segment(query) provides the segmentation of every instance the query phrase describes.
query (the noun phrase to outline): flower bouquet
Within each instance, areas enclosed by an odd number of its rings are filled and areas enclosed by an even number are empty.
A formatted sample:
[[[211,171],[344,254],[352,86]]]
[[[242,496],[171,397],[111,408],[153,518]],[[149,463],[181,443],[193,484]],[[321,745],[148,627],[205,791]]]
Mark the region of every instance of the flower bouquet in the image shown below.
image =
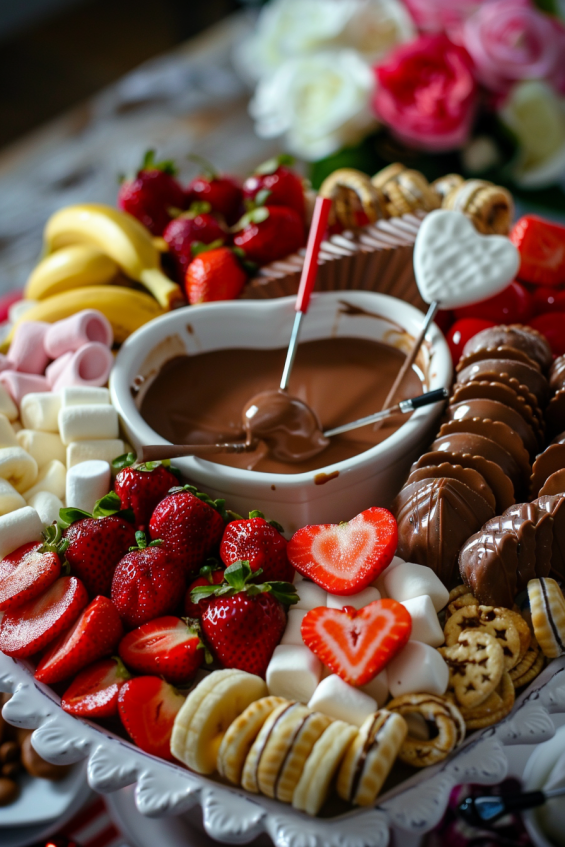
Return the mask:
[[[237,65],[256,86],[250,107],[258,135],[269,137],[283,136],[287,150],[310,163],[310,175],[315,186],[337,167],[352,166],[371,173],[397,160],[433,179],[449,170],[506,184],[515,192],[559,210],[565,208],[565,24],[553,2],[522,0],[278,0],[269,0],[261,11],[253,35],[237,49]]]

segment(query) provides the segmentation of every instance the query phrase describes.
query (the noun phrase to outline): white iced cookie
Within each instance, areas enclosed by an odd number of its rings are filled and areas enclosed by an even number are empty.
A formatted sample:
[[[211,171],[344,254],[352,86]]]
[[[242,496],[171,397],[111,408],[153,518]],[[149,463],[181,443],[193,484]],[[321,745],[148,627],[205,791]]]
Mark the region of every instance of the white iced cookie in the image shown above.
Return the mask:
[[[0,448],[18,446],[18,441],[12,425],[6,415],[0,413]]]
[[[61,407],[61,399],[59,393],[43,392],[41,393],[29,393],[22,400],[20,409],[21,417],[24,428],[34,430],[38,430],[50,432],[58,432],[58,414]]]
[[[54,493],[47,491],[39,491],[29,499],[29,505],[36,510],[43,525],[48,526],[52,524],[58,520],[60,508],[63,508],[63,503]]]
[[[306,704],[310,699],[320,681],[322,670],[322,662],[304,645],[284,645],[280,644],[275,649],[267,668],[266,677],[267,686],[270,694],[290,700],[296,700]]]
[[[21,493],[26,491],[34,484],[38,477],[38,468],[37,463],[34,458],[19,446],[15,447],[0,448],[0,478],[7,480],[17,491]]]
[[[58,417],[58,426],[63,444],[68,445],[73,442],[103,439],[117,439],[119,434],[119,427],[117,411],[113,406],[101,404],[89,404],[80,406],[68,406],[61,408]]]
[[[403,601],[402,604],[408,611],[412,619],[412,627],[410,639],[428,644],[433,647],[439,647],[444,643],[445,637],[432,601],[429,595],[423,595],[409,600]]]
[[[449,669],[443,658],[436,649],[426,644],[416,641],[409,641],[401,651],[388,664],[386,670],[390,693],[395,698],[403,694],[424,693],[443,695],[447,689],[449,678]]]
[[[108,388],[88,386],[71,386],[62,389],[61,394],[61,405],[63,408],[71,406],[88,405],[110,405],[110,396]]]
[[[392,568],[387,568],[381,577],[386,596],[401,602],[407,601],[422,595],[429,595],[436,611],[440,611],[447,603],[449,598],[449,592],[431,568],[413,563],[404,562]]]
[[[326,606],[327,596],[327,592],[315,583],[308,580],[302,580],[297,584],[296,589],[299,596],[299,601],[295,604],[293,608],[308,610],[322,606]]]
[[[98,440],[90,440],[73,442],[67,446],[67,466],[69,469],[82,462],[96,460],[108,462],[109,464],[117,457],[125,453],[124,442],[119,439],[102,439]]]
[[[5,387],[0,383],[0,413],[6,416],[12,422],[18,418],[18,409]]]
[[[66,469],[63,463],[57,460],[53,460],[41,469],[34,485],[29,489],[24,492],[24,497],[28,503],[33,496],[41,491],[48,491],[54,494],[61,500],[65,497],[66,479]]]
[[[4,515],[26,506],[26,502],[21,494],[6,480],[0,478],[0,515]]]
[[[338,720],[343,720],[360,727],[368,716],[377,710],[377,702],[366,693],[342,680],[339,676],[332,674],[320,682],[308,703],[309,708],[320,712]]]
[[[53,433],[36,430],[22,429],[16,435],[18,444],[36,460],[39,469],[49,462],[55,459],[64,463],[66,460],[66,449],[57,433]]]
[[[66,506],[76,508],[92,513],[96,501],[105,496],[111,488],[111,470],[108,462],[97,460],[83,462],[68,469],[66,480]]]
[[[341,609],[348,605],[358,610],[376,600],[381,599],[381,595],[377,588],[369,586],[355,594],[346,596],[327,594],[327,606],[330,608]]]
[[[41,540],[43,527],[38,514],[32,507],[25,506],[0,517],[0,560],[22,546],[22,545]]]
[[[280,643],[284,645],[303,645],[303,641],[301,631],[301,627],[302,621],[307,613],[306,610],[294,608],[290,608],[288,614],[286,628]]]

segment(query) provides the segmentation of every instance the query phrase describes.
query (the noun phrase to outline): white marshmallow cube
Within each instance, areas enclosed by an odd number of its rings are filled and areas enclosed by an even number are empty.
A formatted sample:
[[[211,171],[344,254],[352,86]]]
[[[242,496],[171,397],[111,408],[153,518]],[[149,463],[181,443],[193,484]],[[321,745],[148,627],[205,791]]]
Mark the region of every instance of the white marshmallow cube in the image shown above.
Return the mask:
[[[89,405],[110,405],[110,396],[108,388],[89,386],[69,386],[61,390],[61,401],[62,409],[70,406]]]
[[[22,429],[17,434],[17,441],[21,447],[33,457],[36,461],[39,469],[49,462],[55,459],[64,463],[66,460],[66,449],[57,433],[53,433],[36,430]]]
[[[300,645],[304,644],[301,632],[301,624],[308,611],[301,609],[293,608],[288,611],[287,625],[281,640],[280,644]]]
[[[16,434],[11,424],[6,415],[0,413],[0,448],[9,447],[15,447],[19,446]]]
[[[18,419],[18,409],[7,390],[1,383],[0,386],[0,413],[6,416],[10,422]]]
[[[427,594],[402,602],[402,604],[410,614],[412,621],[411,640],[422,642],[428,644],[433,647],[439,647],[445,642],[444,634],[435,609],[431,599]]]
[[[440,611],[447,603],[449,598],[449,592],[431,568],[413,563],[402,563],[391,569],[387,568],[382,577],[384,588],[388,597],[403,602],[422,595],[429,595],[436,611]]]
[[[58,417],[59,431],[63,442],[66,446],[73,442],[88,440],[109,439],[116,439],[119,434],[119,427],[117,411],[113,406],[101,404],[87,404],[79,406],[69,406],[61,408]]]
[[[26,506],[26,502],[22,495],[6,480],[0,478],[0,515],[4,515]]]
[[[383,707],[387,701],[389,692],[386,668],[378,674],[368,683],[365,685],[360,687],[360,690],[371,697],[375,700],[379,708]]]
[[[29,505],[36,510],[43,525],[48,526],[52,524],[58,520],[60,508],[63,508],[63,503],[56,495],[48,491],[39,491],[30,498]]]
[[[19,446],[11,447],[0,448],[0,478],[7,480],[17,491],[21,493],[27,491],[36,481],[38,477],[38,468],[37,463],[34,458]]]
[[[111,471],[109,463],[104,461],[94,460],[75,465],[68,470],[66,478],[66,507],[74,507],[92,513],[96,501],[105,496],[111,488]]]
[[[372,584],[375,587],[380,591],[382,597],[387,597],[386,592],[384,586],[384,576],[393,568],[400,564],[404,564],[404,560],[395,555],[387,567]]]
[[[377,710],[377,701],[359,689],[349,684],[333,673],[321,681],[308,703],[308,707],[315,711],[320,712],[332,718],[345,721],[350,724],[361,726],[367,717]]]
[[[27,394],[22,400],[20,409],[23,426],[27,429],[51,432],[58,432],[58,416],[61,406],[61,399],[59,394],[48,392],[37,392]]]
[[[66,469],[63,463],[57,460],[53,460],[41,469],[34,485],[29,489],[24,492],[24,497],[28,503],[33,496],[41,491],[48,491],[54,494],[61,500],[65,497],[66,481]]]
[[[72,442],[67,448],[67,466],[69,469],[82,462],[97,460],[108,462],[110,464],[116,458],[126,452],[124,448],[124,442],[119,439],[101,439],[99,440],[92,440]]]
[[[266,674],[266,681],[270,694],[292,700],[307,703],[313,694],[320,680],[322,671],[322,662],[304,645],[281,645],[276,647],[269,663]]]
[[[328,608],[341,609],[348,605],[358,610],[376,600],[381,599],[381,594],[374,586],[369,586],[355,594],[346,596],[327,594],[327,604]]]
[[[32,507],[25,506],[0,517],[0,560],[25,544],[41,540],[43,527],[38,514]]]
[[[409,641],[401,651],[389,663],[386,669],[389,687],[392,696],[396,697],[404,694],[419,693],[426,693],[442,695],[446,692],[449,678],[449,669],[443,658],[435,648],[417,641]]]
[[[292,608],[310,610],[322,606],[326,606],[327,596],[327,592],[315,583],[308,580],[302,580],[296,586],[296,590],[299,596],[299,601]]]

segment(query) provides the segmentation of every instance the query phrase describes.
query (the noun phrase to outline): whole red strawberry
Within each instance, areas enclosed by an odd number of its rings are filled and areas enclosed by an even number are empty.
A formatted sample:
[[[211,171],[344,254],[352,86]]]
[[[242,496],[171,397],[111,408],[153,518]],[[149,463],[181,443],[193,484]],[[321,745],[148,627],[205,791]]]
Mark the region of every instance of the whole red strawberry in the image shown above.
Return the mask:
[[[300,249],[305,244],[305,229],[303,221],[298,213],[293,209],[281,206],[273,206],[267,205],[257,207],[242,217],[238,224],[238,231],[233,240],[235,246],[240,248],[244,251],[246,259],[261,265],[278,260]]]
[[[187,297],[191,305],[207,302],[236,299],[240,294],[247,280],[247,274],[233,251],[227,247],[220,247],[206,251],[200,252],[197,257],[193,259],[186,270],[185,287]]]
[[[149,462],[133,466],[134,454],[129,454],[125,457],[120,457],[112,463],[114,467],[121,467],[115,479],[114,490],[120,499],[121,509],[129,509],[133,511],[136,529],[145,531],[148,527],[151,516],[156,506],[166,495],[169,490],[178,485],[178,479],[167,467],[164,462]]]
[[[119,655],[126,665],[138,673],[158,675],[173,684],[185,684],[192,678],[204,659],[204,649],[196,626],[177,617],[165,616],[151,620],[127,634],[122,640],[119,646]]]
[[[56,545],[44,544],[31,542],[20,547],[0,561],[0,613],[15,608],[43,593],[60,576],[61,566],[60,558],[56,550]]]
[[[172,161],[155,162],[155,151],[151,150],[145,154],[141,168],[137,172],[134,178],[125,180],[121,184],[118,194],[118,207],[135,217],[155,235],[160,236],[171,219],[170,208],[184,209],[186,200],[183,188],[175,178],[176,169]]]
[[[192,589],[202,586],[217,585],[224,583],[224,569],[220,568],[217,563],[215,567],[210,564],[205,564],[200,570],[200,575],[189,585],[185,596],[184,609],[186,615],[191,618],[199,619],[202,615],[209,601],[203,598],[197,603],[192,602]]]
[[[303,222],[305,217],[305,209],[304,188],[302,179],[292,170],[288,166],[294,163],[293,157],[284,154],[265,162],[256,169],[253,174],[245,180],[243,187],[244,199],[255,202],[263,200],[271,206],[284,206],[295,210]]]
[[[240,669],[264,678],[271,657],[284,632],[286,625],[286,615],[283,604],[298,602],[298,597],[293,586],[283,582],[275,582],[258,585],[250,580],[255,576],[247,561],[232,564],[224,573],[226,582],[220,586],[199,587],[193,591],[192,597],[195,602],[200,598],[214,597],[202,614],[202,628],[208,642],[217,658],[224,667]]]
[[[243,194],[241,181],[235,177],[224,174],[220,174],[205,160],[199,157],[193,156],[192,158],[203,165],[203,172],[189,183],[186,192],[186,206],[190,206],[192,203],[204,201],[210,204],[212,211],[222,214],[229,225],[233,224],[238,218],[241,213],[243,205]]]
[[[248,560],[252,571],[262,570],[262,581],[277,580],[291,582],[294,577],[294,569],[288,560],[286,551],[287,543],[281,532],[282,527],[275,523],[267,522],[261,512],[255,511],[250,513],[249,519],[235,520],[226,525],[220,547],[220,556],[225,565],[229,566],[238,561]]]
[[[196,575],[212,551],[220,542],[224,527],[224,500],[214,501],[192,486],[187,485],[176,489],[160,502],[156,508],[150,521],[150,534],[153,539],[161,539],[171,559],[180,565],[186,577]]]
[[[105,659],[91,665],[79,673],[65,692],[61,700],[61,705],[64,711],[79,716],[108,718],[118,714],[118,696],[121,688],[131,677],[121,660],[114,657],[110,659]]]
[[[168,245],[170,253],[174,259],[177,270],[177,276],[180,283],[184,282],[188,266],[194,257],[193,247],[202,244],[207,245],[222,246],[228,238],[228,234],[215,217],[210,213],[211,207],[209,203],[208,202],[193,203],[189,210],[170,221],[162,235]]]
[[[68,544],[65,555],[73,573],[82,580],[91,595],[102,595],[109,596],[115,567],[131,546],[135,544],[135,530],[132,524],[118,515],[109,515],[102,517],[91,517],[77,509],[61,509],[59,523],[65,528],[64,539]]]
[[[136,532],[137,547],[131,548],[118,564],[114,572],[111,589],[111,598],[126,626],[133,628],[162,615],[172,612],[183,599],[185,588],[185,580],[180,567],[172,558],[160,540],[154,540],[148,546],[144,532]]]

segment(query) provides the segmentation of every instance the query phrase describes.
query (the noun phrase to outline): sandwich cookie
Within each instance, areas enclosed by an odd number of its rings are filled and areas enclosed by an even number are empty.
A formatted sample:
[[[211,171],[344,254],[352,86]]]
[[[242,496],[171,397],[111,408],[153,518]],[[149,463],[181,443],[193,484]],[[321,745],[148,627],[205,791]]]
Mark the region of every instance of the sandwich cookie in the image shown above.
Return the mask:
[[[329,725],[318,739],[306,761],[299,781],[293,793],[292,804],[296,809],[306,812],[311,815],[316,815],[323,805],[327,797],[332,780],[347,750],[358,734],[357,728],[342,721],[336,720]]]
[[[531,579],[527,587],[530,604],[532,624],[537,641],[544,655],[550,658],[555,658],[565,653],[565,598],[557,582],[552,578]]]
[[[466,732],[466,725],[460,710],[447,696],[424,694],[406,694],[394,699],[387,704],[387,708],[391,711],[407,717],[415,714],[423,719],[427,725],[431,724],[435,730],[426,738],[422,738],[420,732],[414,734],[411,727],[400,749],[399,758],[404,762],[414,767],[425,767],[436,764],[444,759],[458,746],[463,742]]]
[[[408,728],[406,723],[400,715],[387,710],[380,710],[366,719],[348,748],[338,773],[337,790],[340,797],[346,801],[365,806],[373,804],[400,751],[407,734]]]
[[[515,689],[523,687],[535,679],[543,669],[545,665],[545,657],[540,648],[535,637],[532,637],[530,645],[525,655],[518,665],[509,672],[510,677],[513,683]]]
[[[274,709],[287,703],[283,698],[271,696],[253,702],[231,723],[222,740],[218,751],[217,768],[220,774],[234,784],[239,785],[245,761],[253,744],[263,725]]]

